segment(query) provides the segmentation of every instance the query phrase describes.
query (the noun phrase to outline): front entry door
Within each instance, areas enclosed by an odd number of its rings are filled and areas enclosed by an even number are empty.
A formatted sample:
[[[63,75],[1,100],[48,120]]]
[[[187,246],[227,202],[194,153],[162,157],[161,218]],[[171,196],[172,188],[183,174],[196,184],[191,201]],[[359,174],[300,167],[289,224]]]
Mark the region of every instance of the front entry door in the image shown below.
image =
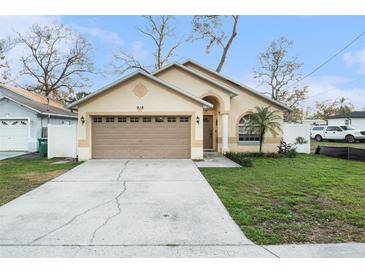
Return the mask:
[[[206,149],[213,149],[213,116],[204,115],[206,116],[203,117],[203,148]]]

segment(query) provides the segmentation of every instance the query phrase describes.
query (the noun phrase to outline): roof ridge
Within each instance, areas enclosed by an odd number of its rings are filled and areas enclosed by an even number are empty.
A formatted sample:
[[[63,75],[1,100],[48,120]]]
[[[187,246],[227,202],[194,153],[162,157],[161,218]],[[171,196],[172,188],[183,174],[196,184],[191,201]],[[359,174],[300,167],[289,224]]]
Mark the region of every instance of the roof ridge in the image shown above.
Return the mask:
[[[252,93],[265,99],[284,108],[291,111],[290,107],[285,104],[275,100],[250,87],[234,79],[233,78],[223,74],[220,71],[219,73],[196,61],[190,58],[189,58],[180,62],[181,66],[185,66],[186,63],[190,62],[216,75],[241,87],[245,89],[246,89]]]
[[[168,87],[204,105],[208,107],[213,107],[213,105],[196,96],[185,90],[159,78],[155,76],[140,69],[137,70],[123,77],[99,89],[80,99],[66,106],[67,108],[71,108],[103,92],[106,90],[119,84],[139,74],[143,75],[148,78]]]

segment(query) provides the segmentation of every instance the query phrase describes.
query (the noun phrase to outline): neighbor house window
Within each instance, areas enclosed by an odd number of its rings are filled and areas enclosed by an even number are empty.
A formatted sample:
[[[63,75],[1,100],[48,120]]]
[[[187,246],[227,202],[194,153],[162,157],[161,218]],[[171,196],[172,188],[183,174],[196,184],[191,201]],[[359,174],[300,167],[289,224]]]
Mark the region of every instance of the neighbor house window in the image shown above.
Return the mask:
[[[164,117],[156,117],[155,120],[155,122],[160,123],[164,122]]]
[[[150,123],[152,121],[151,117],[143,117],[143,123]]]
[[[93,122],[96,123],[101,123],[102,121],[102,117],[93,117]]]
[[[106,117],[106,121],[107,123],[111,123],[114,122],[114,117]]]
[[[139,117],[130,117],[130,122],[133,123],[138,123],[139,121]]]
[[[180,117],[180,122],[189,122],[189,117]]]
[[[238,127],[239,134],[238,135],[238,142],[258,142],[260,141],[260,137],[258,133],[248,131],[247,125],[251,117],[250,115],[246,115],[240,119]]]
[[[176,117],[169,117],[166,119],[168,120],[166,121],[171,123],[172,122],[176,122]]]
[[[127,122],[127,117],[118,117],[118,121],[119,123],[123,123]]]

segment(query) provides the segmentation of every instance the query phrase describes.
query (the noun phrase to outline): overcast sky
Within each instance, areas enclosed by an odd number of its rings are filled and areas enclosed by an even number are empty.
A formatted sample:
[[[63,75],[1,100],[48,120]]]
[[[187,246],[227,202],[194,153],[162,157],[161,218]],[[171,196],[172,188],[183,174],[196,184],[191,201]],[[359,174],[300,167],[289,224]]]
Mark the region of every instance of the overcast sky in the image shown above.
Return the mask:
[[[266,91],[264,87],[258,86],[252,76],[253,69],[257,63],[257,56],[260,52],[264,51],[272,40],[284,36],[293,41],[294,45],[291,53],[298,56],[299,60],[305,63],[300,73],[305,74],[309,72],[343,47],[364,30],[365,22],[365,16],[241,16],[238,28],[238,35],[232,47],[222,72],[260,91]],[[113,51],[119,47],[130,53],[143,62],[148,64],[152,62],[152,42],[135,29],[144,26],[144,19],[138,16],[33,16],[0,16],[0,37],[4,37],[14,31],[24,32],[32,23],[48,24],[55,23],[62,23],[83,33],[93,43],[96,66],[100,69],[107,69],[112,59]],[[365,106],[365,35],[347,50],[302,83],[309,86],[309,97],[304,104],[312,107],[316,100],[334,99],[338,97],[345,97],[350,99],[357,109],[362,110]],[[204,45],[201,41],[193,44],[185,43],[179,48],[175,60],[182,60],[191,58],[214,69],[219,61],[220,51],[213,49],[210,54],[206,54]],[[191,25],[191,16],[176,16],[175,21],[178,34],[186,38],[189,33]],[[93,91],[117,79],[120,76],[109,74],[105,75],[97,74],[92,77],[93,85],[89,91]],[[20,48],[11,52],[12,63],[15,71],[18,66],[17,60],[21,52]]]

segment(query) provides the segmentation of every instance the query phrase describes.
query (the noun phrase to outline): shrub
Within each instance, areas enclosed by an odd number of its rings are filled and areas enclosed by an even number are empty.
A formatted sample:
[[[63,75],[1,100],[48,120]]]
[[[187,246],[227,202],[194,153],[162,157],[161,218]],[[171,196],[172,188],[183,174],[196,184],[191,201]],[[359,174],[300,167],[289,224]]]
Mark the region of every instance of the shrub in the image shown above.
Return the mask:
[[[248,158],[246,154],[243,153],[229,152],[225,154],[225,156],[235,162],[244,167],[252,167],[253,165],[252,160]]]
[[[295,145],[285,142],[282,138],[280,141],[280,145],[278,147],[278,154],[281,155],[286,156],[290,158],[292,158],[296,157],[297,154],[296,149],[296,145],[294,144]]]

